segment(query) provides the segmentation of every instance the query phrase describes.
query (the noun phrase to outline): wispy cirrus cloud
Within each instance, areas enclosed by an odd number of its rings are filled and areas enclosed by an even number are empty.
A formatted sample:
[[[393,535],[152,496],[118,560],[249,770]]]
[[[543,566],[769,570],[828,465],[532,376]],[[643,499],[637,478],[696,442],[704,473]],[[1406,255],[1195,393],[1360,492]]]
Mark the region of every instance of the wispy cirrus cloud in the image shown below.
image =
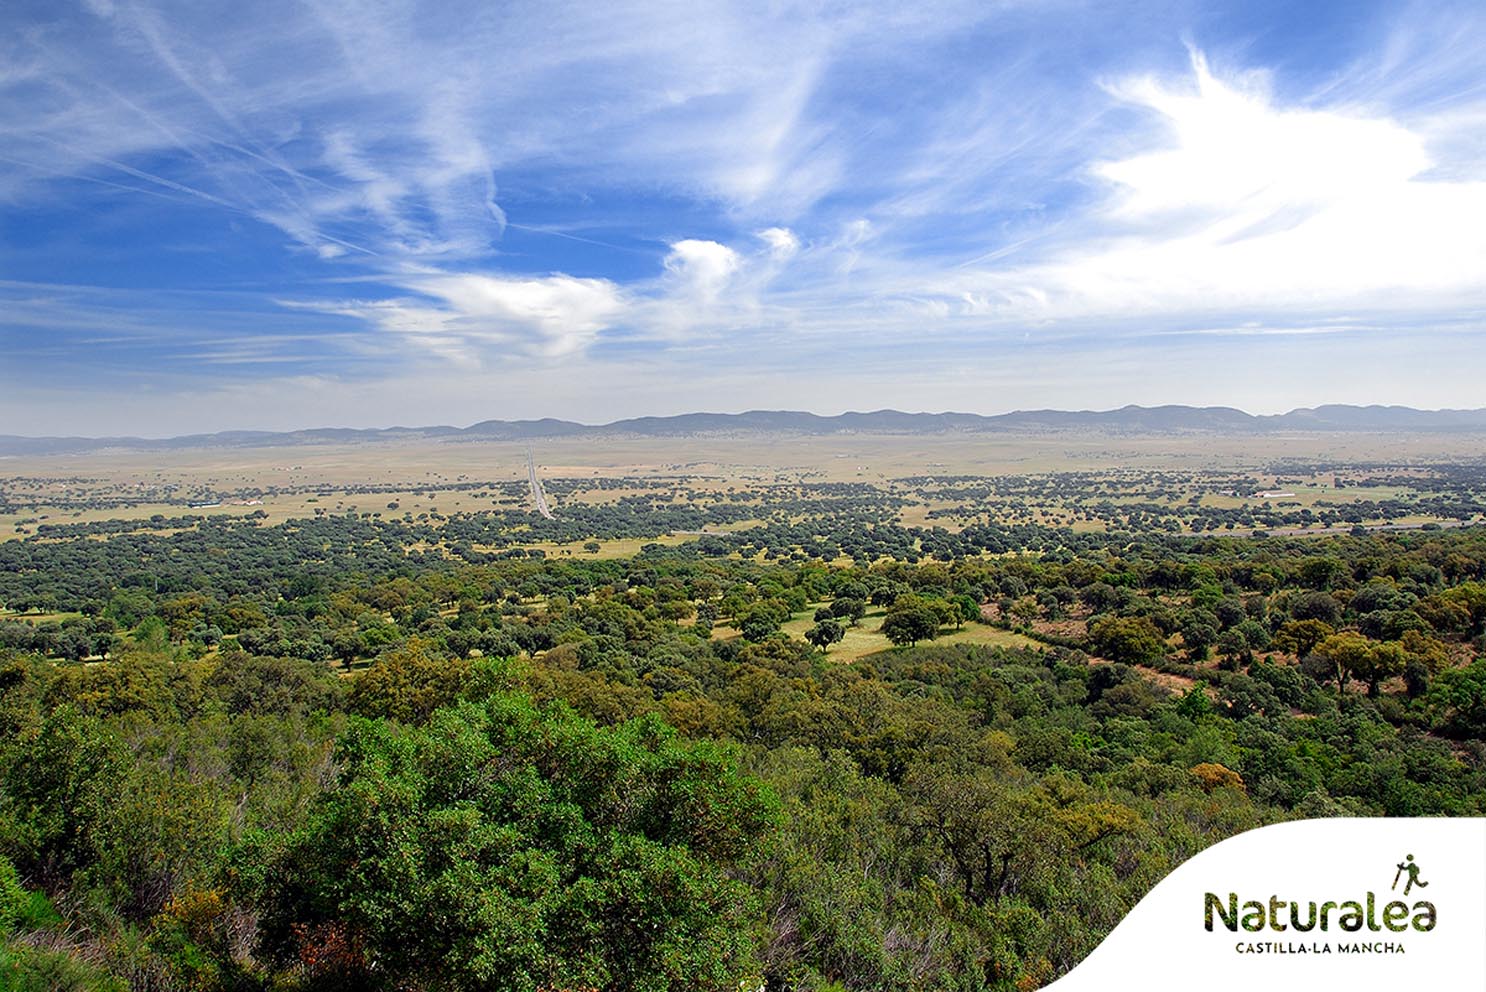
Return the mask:
[[[807,5],[761,14],[725,9],[716,17],[682,16],[660,4],[427,6],[409,3],[273,3],[239,19],[231,5],[133,2],[95,6],[92,17],[57,16],[24,26],[5,47],[11,69],[1,80],[10,109],[0,121],[14,152],[36,169],[9,177],[0,194],[37,193],[36,179],[115,172],[125,160],[155,159],[156,169],[137,167],[136,179],[182,195],[207,197],[271,224],[307,247],[320,248],[322,233],[382,253],[466,258],[486,253],[504,229],[496,174],[539,167],[579,184],[648,182],[718,201],[726,210],[779,216],[803,210],[843,182],[828,117],[811,107],[832,54],[885,25],[877,16],[823,13]],[[919,37],[951,32],[972,15],[944,6],[948,19],[887,17]]]

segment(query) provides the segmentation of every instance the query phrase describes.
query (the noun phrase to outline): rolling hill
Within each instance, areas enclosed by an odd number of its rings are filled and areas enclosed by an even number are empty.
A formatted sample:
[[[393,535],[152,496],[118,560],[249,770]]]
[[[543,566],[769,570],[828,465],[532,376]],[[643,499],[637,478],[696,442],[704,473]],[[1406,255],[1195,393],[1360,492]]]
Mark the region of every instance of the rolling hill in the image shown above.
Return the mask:
[[[284,432],[234,431],[163,438],[115,437],[33,437],[0,434],[0,456],[79,453],[110,448],[153,450],[211,447],[253,447],[384,442],[413,439],[457,441],[500,440],[532,440],[563,437],[688,436],[755,434],[896,434],[1086,432],[1125,434],[1266,434],[1292,432],[1366,432],[1389,433],[1486,432],[1486,410],[1422,410],[1399,406],[1326,405],[1274,415],[1253,415],[1231,407],[1129,406],[1107,411],[1030,410],[990,416],[966,413],[908,413],[892,410],[849,412],[833,416],[795,411],[749,411],[741,413],[693,413],[671,416],[630,418],[596,426],[549,418],[534,420],[487,420],[462,428],[447,425],[374,429],[318,428]]]

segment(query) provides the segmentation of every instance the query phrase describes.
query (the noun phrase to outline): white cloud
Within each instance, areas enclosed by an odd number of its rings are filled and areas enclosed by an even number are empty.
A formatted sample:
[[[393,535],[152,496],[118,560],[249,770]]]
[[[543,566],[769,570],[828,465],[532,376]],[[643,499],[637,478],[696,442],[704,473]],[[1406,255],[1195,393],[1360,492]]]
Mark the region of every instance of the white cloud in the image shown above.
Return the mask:
[[[777,261],[784,261],[794,256],[800,250],[800,241],[793,231],[783,227],[772,227],[759,231],[757,236],[767,245],[771,258]]]
[[[1081,227],[1079,237],[1034,264],[967,270],[937,286],[937,292],[971,300],[969,311],[1026,319],[1357,307],[1442,307],[1486,301],[1486,182],[1431,179],[1431,159],[1421,137],[1396,121],[1348,107],[1282,108],[1253,79],[1237,82],[1217,79],[1197,56],[1192,80],[1182,84],[1144,78],[1111,87],[1118,96],[1159,115],[1165,135],[1158,148],[1094,166],[1093,173],[1111,185],[1108,204]]]
[[[742,262],[737,252],[725,245],[711,240],[686,239],[672,243],[663,264],[672,282],[674,291],[702,303],[714,303],[739,269]]]
[[[1171,146],[1095,167],[1095,172],[1121,188],[1113,208],[1114,217],[1139,222],[1195,210],[1254,222],[1278,211],[1327,206],[1362,200],[1410,181],[1431,165],[1422,139],[1392,120],[1339,109],[1276,108],[1259,76],[1229,81],[1216,80],[1201,53],[1193,53],[1193,86],[1179,88],[1148,78],[1113,85],[1113,95],[1161,114],[1175,142]]]
[[[533,336],[541,353],[551,355],[568,354],[586,347],[625,307],[618,288],[609,280],[577,278],[562,274],[533,278],[515,278],[465,274],[434,276],[410,281],[409,286],[432,297],[442,298],[457,316],[449,326],[475,337],[486,333],[499,340]]]
[[[626,310],[627,302],[619,288],[609,280],[578,278],[563,273],[531,278],[423,271],[404,275],[397,283],[420,297],[312,303],[285,301],[286,306],[356,317],[403,338],[413,350],[424,349],[458,364],[475,366],[521,356],[560,357],[582,352]]]

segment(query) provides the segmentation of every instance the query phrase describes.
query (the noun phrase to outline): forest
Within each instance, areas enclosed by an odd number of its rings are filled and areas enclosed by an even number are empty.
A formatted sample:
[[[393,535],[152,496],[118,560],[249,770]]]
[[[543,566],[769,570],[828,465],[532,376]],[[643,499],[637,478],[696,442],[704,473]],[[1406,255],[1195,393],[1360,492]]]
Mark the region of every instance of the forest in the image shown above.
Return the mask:
[[[543,527],[566,528],[579,540],[659,510],[643,499],[510,526],[501,514],[437,521],[342,513],[268,526],[261,519],[204,517],[126,532],[56,532],[0,545],[0,985],[21,990],[1037,989],[1078,963],[1157,880],[1200,849],[1243,830],[1297,816],[1486,815],[1486,533],[1480,528],[1254,537],[1172,534],[1158,524],[1091,532],[1045,523],[982,520],[953,530],[903,524],[883,496],[845,487],[814,511],[784,513],[754,528],[610,558],[555,557],[529,546]],[[841,637],[869,622],[894,646],[842,661]],[[955,642],[954,631],[982,627],[1017,633],[1019,647]],[[676,507],[665,528],[695,524],[698,512]]]

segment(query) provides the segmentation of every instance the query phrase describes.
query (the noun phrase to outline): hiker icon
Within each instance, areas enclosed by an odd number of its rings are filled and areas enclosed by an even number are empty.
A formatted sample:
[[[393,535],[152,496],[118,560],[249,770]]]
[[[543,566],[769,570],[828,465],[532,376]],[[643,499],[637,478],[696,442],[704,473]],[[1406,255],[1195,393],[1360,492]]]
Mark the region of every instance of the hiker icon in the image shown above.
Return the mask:
[[[1397,865],[1398,870],[1392,888],[1396,889],[1402,875],[1407,871],[1408,877],[1403,895],[1407,897],[1414,886],[1427,887],[1429,883],[1419,878],[1419,867],[1414,861],[1414,855],[1408,854],[1405,862]]]

